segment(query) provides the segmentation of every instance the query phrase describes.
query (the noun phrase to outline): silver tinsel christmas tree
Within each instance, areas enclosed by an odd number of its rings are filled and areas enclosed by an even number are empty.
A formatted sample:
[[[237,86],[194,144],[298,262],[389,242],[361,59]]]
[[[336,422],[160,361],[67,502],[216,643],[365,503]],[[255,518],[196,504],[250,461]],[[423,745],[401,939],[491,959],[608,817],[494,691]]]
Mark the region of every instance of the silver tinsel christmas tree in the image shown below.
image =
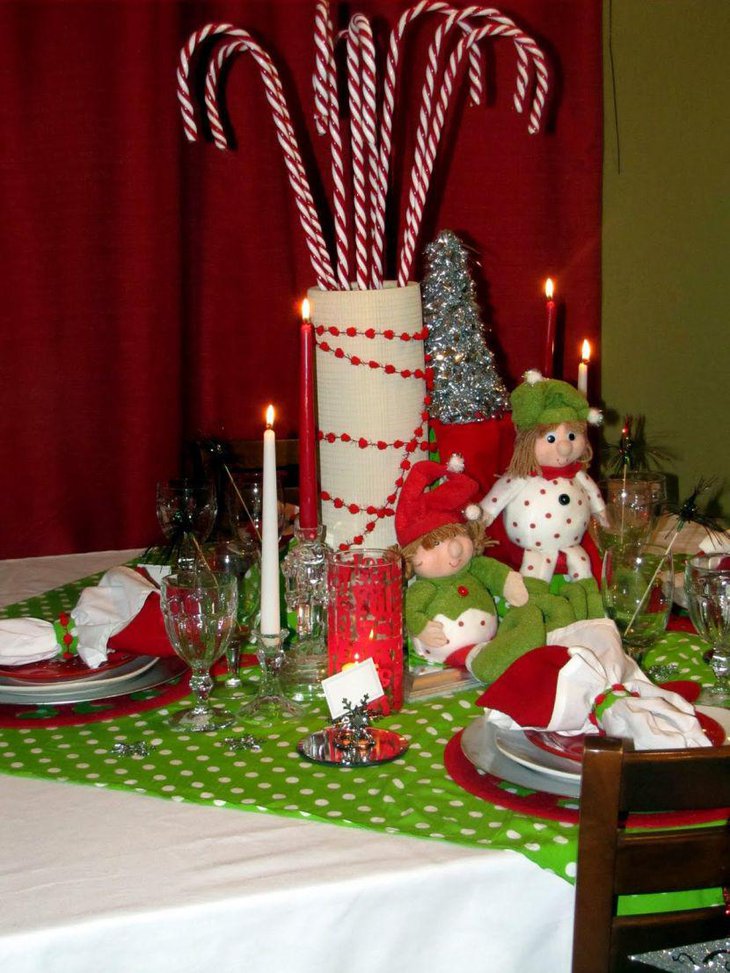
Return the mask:
[[[452,231],[444,230],[424,249],[428,268],[422,286],[424,322],[427,328],[426,351],[430,355],[433,374],[430,415],[444,423],[465,423],[500,415],[509,408],[509,397],[503,382],[497,372],[493,354],[486,344],[467,248]]]

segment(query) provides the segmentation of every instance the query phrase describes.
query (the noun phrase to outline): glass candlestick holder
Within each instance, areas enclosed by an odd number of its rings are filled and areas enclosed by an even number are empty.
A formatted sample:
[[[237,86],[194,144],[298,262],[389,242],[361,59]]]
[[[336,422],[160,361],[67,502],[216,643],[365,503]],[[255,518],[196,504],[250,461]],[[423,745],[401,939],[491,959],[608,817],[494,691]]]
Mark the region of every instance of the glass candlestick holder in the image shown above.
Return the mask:
[[[321,682],[328,675],[328,663],[325,628],[327,597],[327,553],[323,540],[325,528],[318,526],[309,528],[297,526],[294,532],[296,542],[283,560],[282,569],[285,580],[285,596],[288,610],[296,615],[296,642],[287,652],[282,677],[288,696],[299,702],[310,702],[323,697]]]
[[[281,682],[281,673],[285,658],[284,643],[290,631],[285,628],[274,634],[265,634],[258,630],[252,632],[261,672],[258,692],[252,699],[241,707],[239,714],[241,718],[267,725],[283,719],[299,718],[303,715],[300,706],[285,695]]]

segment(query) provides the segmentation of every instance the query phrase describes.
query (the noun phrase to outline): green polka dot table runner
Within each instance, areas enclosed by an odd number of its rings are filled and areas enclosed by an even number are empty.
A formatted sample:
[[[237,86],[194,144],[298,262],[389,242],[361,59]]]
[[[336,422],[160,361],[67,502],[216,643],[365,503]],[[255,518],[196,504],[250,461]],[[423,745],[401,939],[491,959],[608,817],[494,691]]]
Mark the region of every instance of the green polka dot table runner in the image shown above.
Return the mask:
[[[189,801],[226,808],[297,817],[488,848],[515,850],[570,881],[574,877],[577,827],[574,823],[529,815],[509,808],[514,796],[529,793],[515,785],[499,782],[506,803],[485,800],[459,787],[444,767],[444,751],[455,734],[479,717],[481,710],[474,704],[479,692],[473,687],[450,696],[413,702],[378,724],[403,734],[411,744],[405,755],[392,763],[364,768],[323,766],[307,761],[296,752],[298,740],[324,726],[328,720],[324,704],[311,706],[299,722],[283,722],[263,730],[241,722],[234,730],[205,734],[182,734],[169,728],[168,717],[187,702],[187,698],[145,712],[73,726],[46,726],[0,729],[0,769],[4,773],[136,792],[180,802]],[[707,679],[701,644],[691,633],[668,633],[651,653],[646,663],[672,667],[672,679]],[[36,616],[50,619],[73,608],[81,589],[99,578],[94,576],[2,610],[2,617]],[[245,670],[242,690],[229,690],[218,680],[214,698],[235,713],[256,688],[257,669]],[[260,752],[231,750],[226,737],[253,731],[262,741]],[[123,756],[112,752],[116,743],[147,743],[148,755]],[[566,798],[562,803],[567,810],[575,809],[576,803]]]

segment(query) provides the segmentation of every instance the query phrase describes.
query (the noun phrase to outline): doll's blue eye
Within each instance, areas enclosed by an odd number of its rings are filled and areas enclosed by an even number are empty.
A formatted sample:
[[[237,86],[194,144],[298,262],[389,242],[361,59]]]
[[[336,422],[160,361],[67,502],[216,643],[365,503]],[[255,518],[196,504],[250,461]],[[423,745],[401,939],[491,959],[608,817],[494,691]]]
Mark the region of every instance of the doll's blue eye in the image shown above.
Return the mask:
[[[556,438],[555,434],[548,434],[546,437],[546,441],[551,444],[555,442]]]

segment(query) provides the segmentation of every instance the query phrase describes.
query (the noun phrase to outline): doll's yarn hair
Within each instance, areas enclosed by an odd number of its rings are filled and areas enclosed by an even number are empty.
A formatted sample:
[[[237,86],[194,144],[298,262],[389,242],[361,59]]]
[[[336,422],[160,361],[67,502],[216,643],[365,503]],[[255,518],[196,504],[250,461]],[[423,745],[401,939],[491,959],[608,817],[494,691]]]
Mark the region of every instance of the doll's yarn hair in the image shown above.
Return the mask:
[[[464,523],[456,522],[440,526],[436,528],[402,548],[401,552],[404,562],[404,575],[407,580],[414,575],[412,560],[418,548],[422,546],[427,550],[431,550],[443,541],[456,536],[465,536],[470,538],[474,545],[474,556],[481,555],[486,547],[496,543],[486,537],[484,524],[479,521],[468,521]]]
[[[539,424],[517,432],[512,457],[506,473],[516,477],[524,477],[540,473],[540,468],[535,456],[535,448],[537,440],[556,427],[556,424]],[[587,437],[587,424],[584,420],[564,423],[569,430],[586,436],[586,447],[579,460],[586,468],[594,454]]]

